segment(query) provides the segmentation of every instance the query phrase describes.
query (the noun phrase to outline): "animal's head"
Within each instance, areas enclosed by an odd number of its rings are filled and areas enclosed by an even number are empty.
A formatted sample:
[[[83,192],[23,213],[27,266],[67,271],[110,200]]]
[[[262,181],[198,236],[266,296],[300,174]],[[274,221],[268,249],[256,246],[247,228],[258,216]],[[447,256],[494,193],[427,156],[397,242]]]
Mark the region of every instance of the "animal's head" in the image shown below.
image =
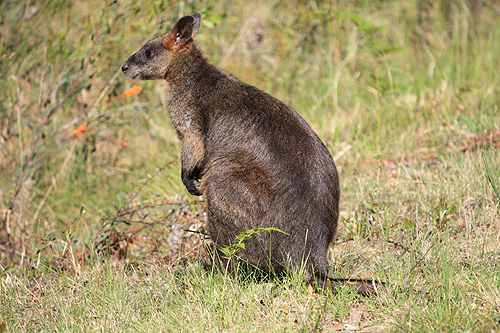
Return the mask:
[[[176,53],[183,49],[198,33],[201,21],[201,16],[198,12],[194,14],[182,17],[175,25],[172,30],[168,33],[148,41],[141,49],[126,60],[122,67],[122,71],[127,77],[138,80],[152,80],[165,78],[170,60],[174,57]]]

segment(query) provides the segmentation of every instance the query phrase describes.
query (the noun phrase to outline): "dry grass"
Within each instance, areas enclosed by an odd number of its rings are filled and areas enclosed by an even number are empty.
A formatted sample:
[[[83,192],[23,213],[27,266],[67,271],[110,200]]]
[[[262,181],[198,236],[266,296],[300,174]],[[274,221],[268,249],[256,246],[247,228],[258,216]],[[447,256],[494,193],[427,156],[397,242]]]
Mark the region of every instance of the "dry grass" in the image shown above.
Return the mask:
[[[340,1],[330,3],[292,1],[286,7],[274,0],[256,4],[240,1],[212,3],[119,1],[115,3],[19,2],[9,1],[0,3],[0,239],[0,331],[319,331],[461,331],[494,332],[500,330],[500,210],[500,119],[500,42],[499,5],[494,1],[400,1],[355,3]],[[150,37],[165,32],[180,15],[196,11],[202,11],[204,23],[196,40],[214,63],[283,100],[303,115],[330,149],[340,171],[342,196],[338,239],[331,249],[332,277],[372,277],[387,283],[377,298],[360,298],[347,289],[336,295],[311,294],[295,274],[280,281],[256,281],[251,275],[242,281],[205,271],[200,263],[209,257],[210,241],[204,238],[205,206],[188,195],[180,180],[179,146],[165,106],[166,85],[161,82],[141,82],[142,91],[120,73],[121,63]]]

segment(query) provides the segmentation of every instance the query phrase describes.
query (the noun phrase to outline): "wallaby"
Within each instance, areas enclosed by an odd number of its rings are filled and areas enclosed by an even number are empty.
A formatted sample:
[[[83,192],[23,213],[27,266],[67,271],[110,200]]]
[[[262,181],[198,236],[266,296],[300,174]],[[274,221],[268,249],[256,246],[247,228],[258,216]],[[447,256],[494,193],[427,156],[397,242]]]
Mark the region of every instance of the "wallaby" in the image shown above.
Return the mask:
[[[254,87],[244,83],[209,62],[193,40],[200,28],[201,14],[195,13],[179,20],[170,32],[149,41],[136,53],[129,57],[122,66],[123,73],[131,79],[142,80],[165,79],[169,85],[167,101],[171,119],[182,145],[181,158],[181,176],[186,189],[194,196],[204,195],[207,204],[209,233],[218,248],[233,244],[237,235],[249,229],[274,227],[282,231],[262,232],[245,241],[245,247],[238,255],[241,259],[267,272],[277,274],[294,269],[305,268],[307,279],[325,281],[328,273],[327,250],[335,235],[338,223],[340,190],[337,171],[332,157],[327,148],[301,116],[281,101]],[[219,264],[225,265],[227,259],[222,255]]]

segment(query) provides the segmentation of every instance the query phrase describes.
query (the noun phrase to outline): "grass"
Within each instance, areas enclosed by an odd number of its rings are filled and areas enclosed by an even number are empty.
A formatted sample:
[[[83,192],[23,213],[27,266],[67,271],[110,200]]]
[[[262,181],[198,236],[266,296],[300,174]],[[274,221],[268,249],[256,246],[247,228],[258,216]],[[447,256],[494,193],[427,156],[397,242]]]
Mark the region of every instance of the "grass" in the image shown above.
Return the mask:
[[[288,7],[272,0],[255,3],[239,1],[171,2],[149,0],[108,2],[6,1],[0,3],[0,250],[0,331],[332,331],[345,329],[366,332],[500,331],[500,214],[499,210],[500,168],[500,40],[499,5],[493,0],[350,2],[290,1]],[[123,92],[137,84],[120,73],[121,63],[151,37],[166,32],[180,16],[201,10],[204,22],[196,39],[212,62],[277,97],[296,109],[311,125],[334,155],[342,183],[341,216],[336,242],[330,249],[332,277],[373,277],[387,284],[378,297],[362,298],[347,290],[335,295],[313,294],[293,275],[278,281],[239,280],[204,270],[199,262],[208,257],[204,205],[189,195],[180,181],[179,144],[165,108],[166,85],[161,82],[141,82],[142,93],[124,99]],[[89,128],[76,137],[81,124]]]

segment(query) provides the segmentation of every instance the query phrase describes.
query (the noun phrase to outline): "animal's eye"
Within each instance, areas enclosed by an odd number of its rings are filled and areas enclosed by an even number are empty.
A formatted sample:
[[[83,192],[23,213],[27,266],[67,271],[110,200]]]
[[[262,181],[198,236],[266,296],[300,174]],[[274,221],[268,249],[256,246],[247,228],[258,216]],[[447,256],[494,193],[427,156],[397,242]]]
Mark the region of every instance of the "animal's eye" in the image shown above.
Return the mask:
[[[149,59],[153,58],[154,54],[155,53],[151,50],[148,49],[145,51],[145,55],[147,59]]]

